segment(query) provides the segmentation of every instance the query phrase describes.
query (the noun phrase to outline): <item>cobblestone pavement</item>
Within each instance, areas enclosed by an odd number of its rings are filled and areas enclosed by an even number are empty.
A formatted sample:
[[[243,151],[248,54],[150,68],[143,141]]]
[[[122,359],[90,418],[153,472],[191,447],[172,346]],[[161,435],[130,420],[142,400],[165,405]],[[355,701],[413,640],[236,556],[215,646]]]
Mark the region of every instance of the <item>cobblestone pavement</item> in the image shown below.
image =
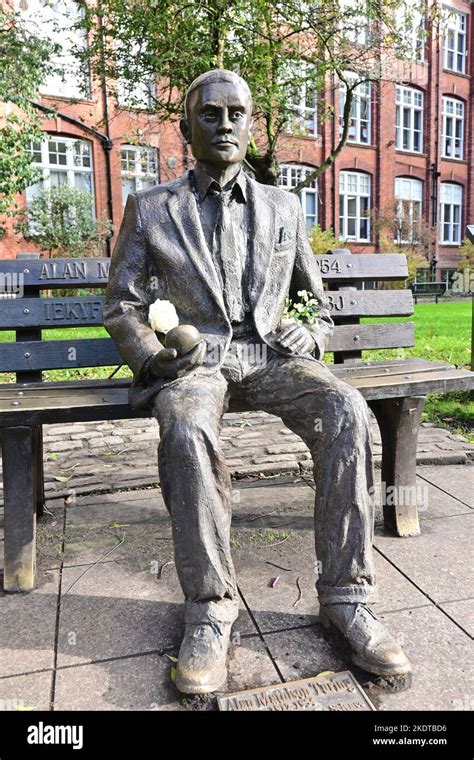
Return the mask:
[[[46,490],[49,497],[67,495],[72,491],[83,494],[92,493],[105,493],[149,486],[158,483],[157,457],[158,425],[154,419],[135,419],[106,422],[83,423],[45,426],[44,437]],[[309,452],[302,440],[286,428],[280,419],[262,412],[225,414],[221,438],[222,446],[231,473],[234,478],[300,474],[310,469],[311,461]],[[419,465],[441,464],[450,465],[467,463],[474,459],[474,444],[469,444],[462,436],[437,427],[432,423],[423,423],[419,435],[417,461]],[[380,465],[381,447],[379,431],[374,419],[373,424],[375,465]]]

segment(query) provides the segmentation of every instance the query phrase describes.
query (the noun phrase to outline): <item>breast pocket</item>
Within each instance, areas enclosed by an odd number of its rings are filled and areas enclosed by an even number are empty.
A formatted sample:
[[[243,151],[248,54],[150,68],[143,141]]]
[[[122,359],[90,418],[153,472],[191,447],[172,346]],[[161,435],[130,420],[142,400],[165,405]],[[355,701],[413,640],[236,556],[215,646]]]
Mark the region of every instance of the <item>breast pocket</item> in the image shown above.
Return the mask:
[[[294,249],[295,244],[293,240],[289,240],[282,243],[275,243],[274,248],[274,256],[279,257],[290,256]]]

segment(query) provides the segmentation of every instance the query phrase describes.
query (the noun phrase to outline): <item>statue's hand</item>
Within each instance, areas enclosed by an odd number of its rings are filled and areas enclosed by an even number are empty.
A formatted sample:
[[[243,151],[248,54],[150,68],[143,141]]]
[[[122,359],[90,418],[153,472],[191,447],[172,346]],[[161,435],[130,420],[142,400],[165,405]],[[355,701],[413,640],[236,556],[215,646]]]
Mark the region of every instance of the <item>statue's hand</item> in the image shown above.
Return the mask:
[[[303,325],[293,322],[292,324],[286,325],[282,328],[280,333],[276,339],[278,343],[286,348],[293,353],[312,353],[315,348],[315,341],[310,331]]]
[[[180,377],[190,370],[203,364],[206,352],[206,343],[202,339],[194,348],[183,356],[178,358],[178,354],[175,348],[163,348],[152,358],[149,368],[153,374],[159,377],[175,378]]]

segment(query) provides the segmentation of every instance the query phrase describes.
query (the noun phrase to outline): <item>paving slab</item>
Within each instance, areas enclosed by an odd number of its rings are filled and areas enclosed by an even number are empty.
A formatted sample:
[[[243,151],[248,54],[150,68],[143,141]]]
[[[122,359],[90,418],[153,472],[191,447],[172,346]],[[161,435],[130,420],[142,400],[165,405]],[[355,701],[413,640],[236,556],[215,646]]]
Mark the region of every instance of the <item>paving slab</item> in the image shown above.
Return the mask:
[[[145,655],[133,656],[85,665],[58,669],[55,694],[55,710],[176,710],[197,709],[188,705],[187,698],[179,695],[171,678],[171,669],[175,664],[165,655],[152,653]],[[279,680],[277,672],[260,637],[250,636],[241,640],[240,645],[231,645],[228,663],[228,680],[222,691],[230,691],[254,688]]]
[[[233,551],[239,587],[252,614],[262,632],[282,630],[314,624],[320,611],[315,589],[316,573],[313,531],[292,531],[284,543],[273,547],[261,542],[257,551],[245,547]],[[429,600],[411,583],[375,550],[374,557],[379,594],[379,601],[373,604],[377,613],[385,611],[417,607],[429,604]],[[278,583],[272,588],[271,581],[278,577]],[[256,537],[260,538],[260,533],[256,532]],[[252,535],[247,545],[251,543]]]
[[[469,597],[472,591],[472,577],[473,563],[472,546],[474,534],[474,514],[462,515],[423,521],[421,536],[400,539],[396,537],[376,535],[374,541],[377,548],[382,554],[436,603],[451,601]]]
[[[9,676],[52,668],[54,664],[55,633],[59,582],[59,574],[56,570],[47,572],[39,570],[37,577],[37,587],[34,592],[26,594],[7,594],[2,592],[0,596],[0,614],[1,618],[0,633],[0,677]]]
[[[416,609],[384,614],[380,617],[403,647],[412,663],[413,671],[413,683],[409,690],[395,695],[378,691],[376,702],[377,709],[388,710],[449,710],[474,709],[473,681],[474,677],[472,640],[439,610],[431,606]],[[468,708],[466,700],[473,704]]]
[[[124,560],[83,567],[68,567],[63,571],[61,604],[58,643],[58,665],[62,666],[155,651],[162,652],[175,649],[179,646],[184,628],[183,616],[184,610],[183,597],[174,566],[168,566],[161,580],[148,569],[137,570],[133,558],[129,561]],[[255,633],[255,629],[246,611],[242,608],[241,616],[236,625],[241,633]]]
[[[47,711],[51,709],[51,695],[52,671],[39,672],[0,678],[0,711],[32,710]]]
[[[170,671],[173,664],[166,656],[157,654],[140,655],[79,666],[58,669],[56,680],[55,699],[55,710],[91,710],[95,711],[114,710],[122,711],[145,710],[182,710],[176,690],[170,676]]]
[[[372,688],[366,691],[378,710],[442,710],[473,709],[461,706],[472,698],[472,646],[468,637],[440,611],[431,606],[382,614],[380,618],[404,648],[412,663],[414,671],[412,688],[398,693],[390,693]],[[325,670],[352,670],[362,684],[367,684],[367,676],[352,666],[346,652],[341,648],[339,643],[326,634],[317,626],[264,635],[265,641],[286,681],[309,677]]]
[[[474,637],[474,598],[449,602],[441,603],[441,608],[463,628],[470,636]]]
[[[424,478],[445,491],[452,496],[456,498],[469,507],[474,508],[474,465],[453,465],[448,468],[433,466],[419,467],[417,469],[419,476]]]
[[[263,638],[273,658],[285,681],[292,681],[317,675],[325,671],[340,671],[350,669],[346,660],[340,655],[332,644],[327,641],[319,625],[283,631],[278,633],[266,633]],[[276,677],[271,683],[278,683]]]
[[[418,512],[420,521],[424,521],[441,517],[446,517],[451,515],[472,514],[472,510],[469,506],[450,495],[436,485],[428,481],[423,477],[417,474],[416,484],[420,494]],[[422,473],[425,468],[420,467],[416,470]],[[420,528],[423,532],[424,527]]]

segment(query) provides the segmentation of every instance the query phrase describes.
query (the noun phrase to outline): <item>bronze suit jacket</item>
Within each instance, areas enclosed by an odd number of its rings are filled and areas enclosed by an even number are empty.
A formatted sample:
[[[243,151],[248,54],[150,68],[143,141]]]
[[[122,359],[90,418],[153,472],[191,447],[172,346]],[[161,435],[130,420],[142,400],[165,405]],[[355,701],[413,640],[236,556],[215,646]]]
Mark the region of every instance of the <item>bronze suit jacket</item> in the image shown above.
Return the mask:
[[[188,171],[179,179],[129,196],[112,260],[105,302],[104,324],[134,376],[130,391],[130,402],[133,408],[145,406],[162,387],[174,381],[167,378],[150,378],[145,370],[149,359],[162,347],[148,322],[148,308],[157,298],[169,300],[174,304],[181,324],[192,324],[200,331],[209,349],[200,372],[214,372],[221,366],[232,337],[232,329],[226,313],[221,286],[204,235]],[[289,355],[289,351],[275,343],[275,336],[288,295],[298,301],[297,290],[312,291],[319,303],[318,321],[310,328],[316,343],[314,360],[322,360],[326,341],[333,328],[318,267],[308,241],[302,209],[298,197],[279,188],[260,184],[247,177],[250,228],[249,233],[249,280],[250,300],[256,331],[263,342],[282,355]]]

